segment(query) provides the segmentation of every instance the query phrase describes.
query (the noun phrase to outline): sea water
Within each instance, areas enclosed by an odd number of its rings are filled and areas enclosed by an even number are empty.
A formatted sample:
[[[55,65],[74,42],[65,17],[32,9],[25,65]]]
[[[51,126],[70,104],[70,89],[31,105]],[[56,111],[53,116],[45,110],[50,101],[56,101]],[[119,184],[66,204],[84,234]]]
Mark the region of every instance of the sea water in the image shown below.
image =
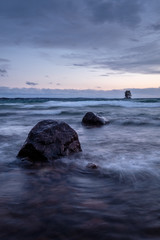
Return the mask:
[[[160,99],[133,99],[129,100],[121,99],[59,99],[10,99],[2,98],[0,102],[0,239],[7,240],[47,240],[51,239],[60,240],[84,240],[97,239],[104,240],[121,239],[125,240],[152,239],[160,239],[160,121]],[[78,134],[83,152],[65,157],[48,164],[32,164],[24,165],[16,156],[32,127],[38,122],[45,119],[50,119],[64,121],[70,125]],[[86,127],[81,124],[82,118],[89,110],[109,119],[110,124],[100,127]],[[91,169],[87,167],[88,163],[97,164],[97,169]]]

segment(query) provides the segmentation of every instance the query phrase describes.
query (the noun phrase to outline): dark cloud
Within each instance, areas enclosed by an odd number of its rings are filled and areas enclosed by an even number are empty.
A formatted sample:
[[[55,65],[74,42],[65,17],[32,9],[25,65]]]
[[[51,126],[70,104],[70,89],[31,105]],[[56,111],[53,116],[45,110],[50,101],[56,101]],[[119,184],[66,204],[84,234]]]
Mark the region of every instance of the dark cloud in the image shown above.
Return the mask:
[[[122,74],[126,72],[134,73],[153,74],[160,74],[160,70],[159,65],[160,67],[160,60],[156,57],[158,56],[152,56],[152,58],[151,59],[145,58],[147,56],[143,56],[137,57],[135,54],[135,58],[134,56],[132,60],[130,57],[130,55],[127,56],[127,55],[122,58],[118,58],[113,60],[105,59],[107,60],[101,59],[103,60],[98,59],[92,62],[90,62],[90,68],[91,66],[96,67],[102,69],[109,69],[115,71],[120,74],[121,73]],[[105,77],[109,75],[100,75],[103,76]],[[109,74],[112,75],[112,73]]]
[[[7,70],[5,69],[1,69],[0,67],[0,75],[1,77],[5,77],[7,74]]]
[[[110,31],[110,36],[114,36],[115,33],[112,26],[103,26],[103,23],[116,23],[120,26],[136,26],[140,21],[141,6],[138,0],[131,1],[125,0],[101,0],[97,1],[93,0],[84,0],[80,1],[68,0],[39,0],[38,2],[30,0],[27,1],[23,0],[6,0],[0,2],[0,12],[1,20],[0,24],[1,30],[1,42],[4,44],[8,43],[17,44],[30,44],[30,43],[45,47],[50,47],[65,46],[69,47],[92,46],[97,47],[96,43],[103,43],[102,38],[98,38],[103,34],[104,42],[108,39],[108,31]],[[94,24],[96,23],[100,24],[99,28]]]
[[[27,85],[31,86],[35,86],[39,84],[35,82],[31,82],[27,81],[26,84]]]
[[[132,38],[130,38],[130,41],[136,42],[140,42],[140,40]]]
[[[77,24],[79,21],[79,7],[80,3],[76,3],[72,0],[39,0],[38,2],[30,0],[27,1],[23,0],[13,0],[11,3],[10,0],[6,0],[0,2],[1,30],[1,34],[5,38],[1,38],[1,41],[6,44],[7,42],[12,44],[21,43],[29,44],[30,43],[46,47],[52,46],[63,45],[67,39],[71,41],[72,37],[70,34],[73,30],[77,28]],[[12,37],[9,40],[8,36]]]
[[[160,23],[156,23],[158,24],[152,24],[151,28],[156,31],[160,31]]]
[[[89,64],[85,63],[74,63],[73,66],[76,67],[85,67]]]
[[[0,58],[0,62],[3,63],[9,63],[11,61],[9,60],[4,58]]]
[[[29,0],[6,0],[0,2],[0,27],[1,31],[0,44],[7,46],[20,44],[26,46],[42,48],[41,55],[45,60],[52,62],[53,56],[44,51],[45,48],[66,49],[73,53],[69,54],[64,54],[63,58],[68,59],[73,67],[93,67],[109,69],[122,72],[133,72],[158,74],[160,61],[158,54],[160,47],[158,32],[160,28],[159,18],[160,4],[159,0],[103,0],[83,0],[79,1],[71,0],[41,0],[37,1]],[[152,35],[149,26],[152,26]],[[3,71],[2,65],[0,67]],[[34,85],[29,83],[28,85]],[[0,61],[1,63],[3,58]]]
[[[108,1],[100,0],[99,1],[93,0],[89,0],[88,2],[91,10],[92,12],[91,17],[92,15],[92,19],[95,23],[99,23],[99,24],[107,22],[116,22],[116,23],[132,27],[132,26],[136,26],[141,20],[140,16],[141,10],[141,5],[139,1],[137,0],[132,1],[124,0],[117,0],[119,1],[113,0],[106,0]]]
[[[74,66],[85,67],[83,66],[90,67],[100,69],[113,70],[113,73],[108,74],[110,75],[114,74],[116,72],[120,74],[121,73],[122,74],[126,72],[134,73],[153,74],[160,74],[160,60],[159,56],[160,48],[159,41],[151,41],[153,42],[145,43],[143,46],[143,43],[133,48],[127,48],[120,54],[115,55],[114,57],[103,55],[98,54],[87,61],[83,62],[75,65],[74,63]],[[105,77],[109,75],[107,74],[103,74],[100,76],[104,76]]]

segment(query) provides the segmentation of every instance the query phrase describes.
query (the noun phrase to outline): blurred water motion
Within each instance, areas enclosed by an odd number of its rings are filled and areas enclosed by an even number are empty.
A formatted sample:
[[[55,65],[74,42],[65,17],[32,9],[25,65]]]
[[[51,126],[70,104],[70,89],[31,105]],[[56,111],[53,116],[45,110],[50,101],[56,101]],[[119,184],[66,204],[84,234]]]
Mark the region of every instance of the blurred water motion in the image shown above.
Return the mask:
[[[0,239],[6,240],[49,240],[53,239],[60,240],[81,240],[100,239],[118,240],[160,239],[160,190],[159,186],[160,178],[160,140],[159,136],[160,116],[160,100],[132,100],[128,102],[121,100],[72,100],[41,100],[14,99],[0,101],[0,116],[1,120],[0,131],[1,144],[0,149],[1,156],[0,165]],[[68,158],[63,158],[51,164],[35,164],[23,163],[16,159],[16,154],[25,140],[30,129],[39,121],[45,119],[60,119],[67,122],[78,132],[83,151]],[[93,111],[106,117],[111,121],[110,125],[99,128],[88,128],[81,125],[81,119],[87,111]],[[94,169],[87,167],[88,163],[95,163],[99,167]]]

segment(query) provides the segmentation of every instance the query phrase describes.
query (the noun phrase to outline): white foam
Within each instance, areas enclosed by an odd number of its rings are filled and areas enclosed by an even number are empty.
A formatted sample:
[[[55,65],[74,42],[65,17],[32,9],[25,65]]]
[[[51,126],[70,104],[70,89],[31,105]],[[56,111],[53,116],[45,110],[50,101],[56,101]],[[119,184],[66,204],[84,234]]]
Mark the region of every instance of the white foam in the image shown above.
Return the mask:
[[[149,107],[151,108],[156,107],[160,107],[160,102],[144,102],[132,99],[130,100],[116,100],[112,99],[114,100],[88,100],[76,101],[78,100],[72,101],[53,101],[53,100],[45,102],[29,103],[30,104],[18,103],[5,103],[1,106],[7,105],[8,106],[14,106],[18,108],[31,109],[37,107],[40,109],[42,109],[50,107],[50,108],[55,107],[79,107],[94,106],[98,106],[102,105],[109,106],[121,107],[134,108],[134,107],[139,108],[145,108]]]
[[[94,106],[98,106],[102,105],[120,107],[124,107],[131,108],[135,107],[139,108],[154,107],[160,107],[160,102],[154,102],[156,103],[150,102],[140,102],[132,100],[127,100],[129,101],[123,100],[104,100],[100,101],[94,100],[90,100],[85,101],[50,101],[43,103],[37,105],[43,108],[48,107],[79,107]],[[25,107],[27,107],[26,105]]]
[[[8,125],[4,126],[1,126],[0,129],[0,134],[6,136],[11,136],[15,134],[17,134],[26,133],[30,131],[31,127],[32,126],[25,126],[21,125],[23,126],[15,125]]]
[[[89,162],[97,165],[98,166],[98,170],[104,174],[113,173],[114,173],[121,178],[124,178],[129,177],[132,181],[136,181],[139,177],[143,179],[144,178],[148,178],[146,177],[152,176],[160,178],[160,169],[156,167],[158,162],[159,164],[159,154],[157,153],[153,153],[148,155],[138,154],[134,156],[130,156],[126,155],[125,154],[116,156],[116,155],[113,156],[96,155],[94,153],[88,154],[86,154],[82,153],[78,158],[74,159],[70,159],[70,161],[67,160],[69,159],[62,159],[67,163],[72,162],[80,167],[82,167],[85,169]]]
[[[43,107],[47,107],[45,106],[52,107],[80,107],[91,106],[95,106],[102,105],[108,103],[105,101],[69,101],[65,102],[57,101],[48,101],[50,102],[43,103]]]
[[[34,115],[32,114],[37,115],[58,115],[62,113],[62,111],[60,110],[52,110],[54,109],[48,110],[43,109],[35,110],[35,109],[30,111],[26,110],[28,111],[21,111],[21,113],[26,114],[26,113],[30,114]]]

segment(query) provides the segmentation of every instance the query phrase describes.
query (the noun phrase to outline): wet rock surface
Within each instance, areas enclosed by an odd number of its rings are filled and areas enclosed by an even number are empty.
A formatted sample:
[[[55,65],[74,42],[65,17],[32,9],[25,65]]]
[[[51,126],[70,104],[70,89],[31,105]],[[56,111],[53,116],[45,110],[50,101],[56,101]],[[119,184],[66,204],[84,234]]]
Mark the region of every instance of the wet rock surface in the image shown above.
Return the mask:
[[[56,121],[50,120],[45,120],[36,124],[29,133],[27,138],[24,144],[18,154],[17,157],[22,158],[27,158],[28,160],[35,161],[50,161],[59,158],[63,156],[67,156],[73,153],[76,153],[82,151],[81,148],[80,141],[79,143],[78,135],[75,130],[70,127],[67,123],[63,122]]]
[[[101,126],[109,123],[109,119],[108,121],[106,118],[99,116],[96,114],[92,112],[87,112],[83,118],[82,121],[83,124],[89,126]]]
[[[86,167],[92,169],[97,169],[98,167],[96,164],[92,163],[88,163]]]

